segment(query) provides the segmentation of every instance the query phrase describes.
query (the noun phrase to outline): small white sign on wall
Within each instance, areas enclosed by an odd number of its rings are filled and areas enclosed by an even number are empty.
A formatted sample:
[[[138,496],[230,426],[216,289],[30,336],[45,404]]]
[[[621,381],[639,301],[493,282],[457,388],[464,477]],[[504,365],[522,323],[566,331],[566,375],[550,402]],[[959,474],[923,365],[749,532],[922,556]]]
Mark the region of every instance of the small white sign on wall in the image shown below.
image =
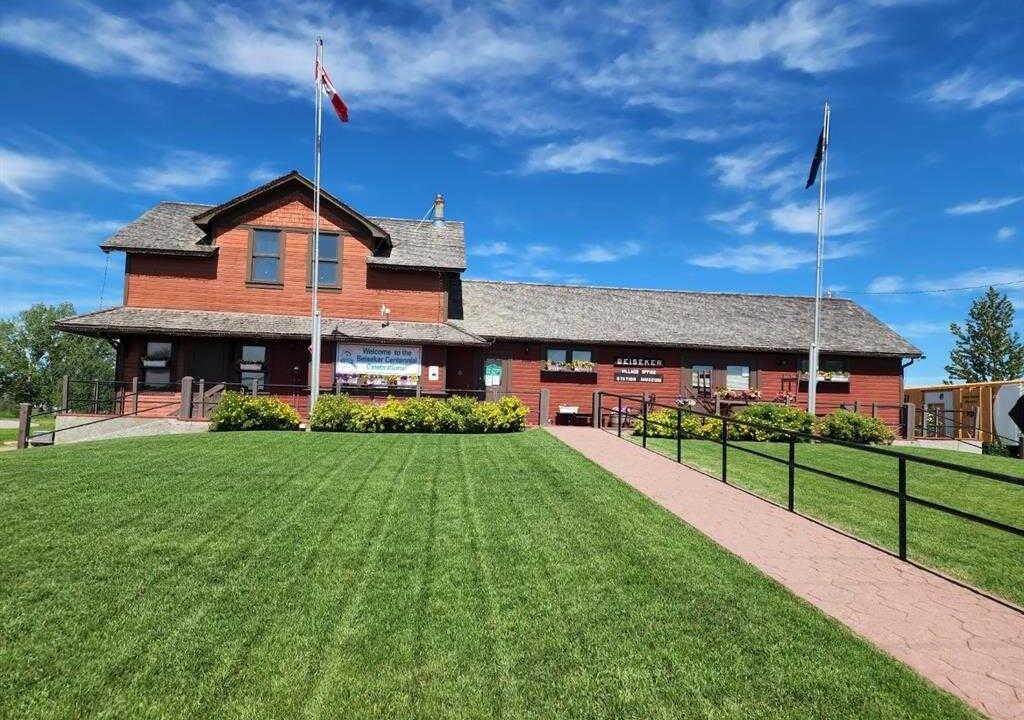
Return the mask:
[[[428,366],[428,380],[433,381],[437,381],[439,378],[439,366],[433,365]]]

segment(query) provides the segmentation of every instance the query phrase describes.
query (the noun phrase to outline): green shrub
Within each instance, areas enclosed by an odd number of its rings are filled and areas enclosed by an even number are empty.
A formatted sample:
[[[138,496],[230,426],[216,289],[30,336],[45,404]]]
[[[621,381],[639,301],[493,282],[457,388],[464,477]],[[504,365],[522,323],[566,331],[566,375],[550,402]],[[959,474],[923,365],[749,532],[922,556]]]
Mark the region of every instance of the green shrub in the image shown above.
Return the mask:
[[[895,436],[893,432],[882,420],[842,409],[838,409],[824,418],[817,420],[814,426],[816,434],[829,438],[857,443],[874,444],[884,443],[889,444],[894,440]]]
[[[253,430],[296,430],[299,426],[299,416],[296,410],[286,403],[276,398],[268,396],[253,396],[231,391],[223,392],[219,403],[210,416],[210,429],[214,431]]]
[[[359,402],[346,395],[325,395],[320,397],[310,419],[310,428],[315,431],[459,433],[468,432],[509,432],[523,429],[528,412],[526,406],[516,397],[507,397],[495,402],[480,402],[470,397],[452,397],[445,400],[433,398],[413,398],[406,400],[389,399],[383,404]]]
[[[692,412],[683,411],[680,418],[680,426],[681,434],[684,439],[719,439],[721,431],[721,421],[714,418],[708,418]],[[647,425],[647,436],[658,438],[676,438],[676,411],[671,409],[663,409],[648,414]],[[644,431],[644,422],[642,417],[637,417],[635,423],[633,431],[633,435],[642,435]]]
[[[814,417],[809,413],[797,407],[775,403],[760,403],[747,406],[733,415],[735,419],[758,423],[780,429],[777,430],[741,424],[730,424],[728,430],[730,438],[740,440],[771,441],[786,441],[793,437],[798,440],[807,439],[790,435],[786,430],[808,434],[813,430]]]

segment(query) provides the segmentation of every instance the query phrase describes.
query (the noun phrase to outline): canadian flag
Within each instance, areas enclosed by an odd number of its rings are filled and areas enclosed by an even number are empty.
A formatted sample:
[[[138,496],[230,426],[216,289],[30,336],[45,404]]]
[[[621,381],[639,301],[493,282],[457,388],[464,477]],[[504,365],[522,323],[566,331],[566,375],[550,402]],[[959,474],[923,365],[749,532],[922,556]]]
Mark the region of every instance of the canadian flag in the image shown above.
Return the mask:
[[[330,102],[341,122],[349,122],[349,117],[347,106],[337,91],[326,70],[323,66],[318,63],[315,68],[319,86],[324,93],[330,100]]]

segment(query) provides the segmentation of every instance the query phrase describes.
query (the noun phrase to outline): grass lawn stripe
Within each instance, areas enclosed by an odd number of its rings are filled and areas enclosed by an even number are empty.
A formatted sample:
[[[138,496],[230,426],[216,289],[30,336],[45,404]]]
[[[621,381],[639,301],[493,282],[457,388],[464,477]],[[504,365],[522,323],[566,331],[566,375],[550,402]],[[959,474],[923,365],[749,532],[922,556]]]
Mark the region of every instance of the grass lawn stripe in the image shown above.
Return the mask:
[[[21,487],[61,484],[47,472],[71,452],[92,481],[77,487],[79,518],[71,495],[47,542],[73,547],[77,520],[143,545],[156,530],[161,541],[138,554],[111,542],[91,542],[78,556],[90,573],[50,558],[36,563],[32,545],[0,557],[0,594],[28,568],[50,588],[48,596],[15,595],[0,618],[0,716],[329,718],[346,717],[495,718],[768,718],[973,718],[969,709],[861,641],[541,430],[504,436],[400,436],[246,433],[175,438],[174,442],[114,441],[0,457],[0,473],[15,473]],[[96,501],[128,483],[140,456],[151,465],[150,493],[133,501],[154,509],[150,516]],[[128,602],[124,617],[80,645],[77,635],[51,632],[50,615],[63,613],[84,623]],[[0,497],[0,523],[18,526],[20,519]],[[244,514],[233,524],[216,523],[231,508]],[[46,493],[38,493],[33,515],[45,516]],[[131,560],[101,554],[120,547]],[[129,516],[134,534],[117,529]]]
[[[1024,538],[910,503],[908,507],[908,549],[910,558],[1024,606]],[[897,499],[798,468],[795,480],[796,510],[895,553],[898,548]],[[1024,487],[909,462],[907,493],[1024,528]],[[896,490],[897,484],[897,459],[827,444],[797,444],[796,462]],[[784,506],[787,501],[787,466],[731,448],[729,452],[729,482]],[[1018,476],[1024,475],[1024,463],[1015,459],[918,448],[899,448],[915,454]],[[721,446],[711,441],[683,440],[683,462],[716,477],[721,477]],[[788,457],[788,443],[737,443],[784,459]],[[675,459],[675,440],[648,438],[648,448]]]
[[[338,608],[336,620],[327,632],[326,653],[330,661],[323,664],[307,688],[307,699],[302,711],[305,717],[347,717],[353,707],[371,706],[388,715],[397,710],[393,705],[396,700],[405,705],[401,698],[391,694],[395,686],[393,662],[387,656],[395,648],[387,626],[376,626],[371,617],[376,609],[369,597],[376,585],[382,581],[382,567],[387,563],[390,548],[388,542],[399,516],[396,511],[406,499],[403,492],[410,481],[410,470],[417,450],[409,444],[395,449],[393,439],[377,443],[364,439],[369,446],[375,446],[382,459],[381,467],[368,475],[386,488],[386,498],[374,514],[372,525],[367,532],[358,570],[352,578],[352,589],[344,605]],[[416,523],[417,516],[413,514],[400,517],[403,522]],[[381,631],[385,635],[378,640],[371,636]]]
[[[93,689],[93,696],[82,699],[83,706],[95,705],[100,696],[115,708],[130,709],[132,704],[124,698],[136,696],[136,691],[145,687],[147,677],[158,663],[161,670],[176,666],[183,671],[195,668],[210,676],[213,666],[201,657],[196,658],[186,651],[177,656],[168,646],[190,646],[190,638],[201,636],[219,645],[217,630],[225,630],[223,625],[202,628],[203,619],[225,593],[252,587],[254,571],[277,545],[276,539],[292,527],[300,527],[297,522],[314,494],[321,491],[331,479],[325,476],[313,489],[297,481],[302,473],[301,466],[289,462],[282,467],[290,469],[282,478],[293,483],[295,502],[285,505],[287,512],[280,514],[262,536],[253,535],[250,541],[231,550],[216,543],[204,545],[170,561],[167,565],[168,572],[137,598],[138,604],[123,615],[126,623],[136,622],[153,630],[126,649],[117,662],[108,667],[104,684]],[[228,558],[223,568],[217,570],[214,577],[201,577],[199,582],[182,582],[182,575],[203,564],[203,550],[214,549],[213,558]],[[174,606],[185,610],[173,618],[174,626],[170,633],[159,633],[173,620],[162,613],[172,597]],[[287,571],[293,570],[294,555],[281,554],[269,557]],[[273,588],[277,579],[266,574],[264,565],[255,576]],[[242,518],[265,506],[260,503],[250,507]],[[235,620],[237,616],[225,614],[220,622]],[[123,626],[114,625],[117,635],[124,634]],[[187,674],[181,672],[182,685],[188,685]],[[305,546],[289,543],[286,547],[296,550]],[[232,635],[244,628],[230,628]],[[180,687],[177,692],[192,691],[186,687]],[[224,531],[219,527],[214,535],[219,535]]]

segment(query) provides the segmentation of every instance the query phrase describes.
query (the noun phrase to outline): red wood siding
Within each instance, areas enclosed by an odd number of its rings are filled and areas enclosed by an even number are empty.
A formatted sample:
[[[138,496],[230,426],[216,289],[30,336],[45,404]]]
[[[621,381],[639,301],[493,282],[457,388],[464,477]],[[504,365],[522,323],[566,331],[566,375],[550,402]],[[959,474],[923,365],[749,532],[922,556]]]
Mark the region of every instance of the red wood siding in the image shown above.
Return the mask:
[[[751,385],[761,390],[763,398],[770,400],[777,394],[794,391],[796,370],[801,356],[758,353],[689,352],[666,349],[596,346],[591,348],[597,367],[596,377],[585,379],[573,375],[541,372],[543,353],[548,345],[536,343],[499,343],[481,353],[487,356],[511,358],[510,390],[531,404],[543,387],[549,389],[551,414],[555,414],[559,405],[578,405],[582,412],[591,412],[593,392],[597,390],[624,395],[653,394],[658,402],[672,403],[691,382],[690,369],[693,364],[709,364],[715,368],[715,386],[724,385],[724,367],[730,364],[745,364],[751,366]],[[851,377],[849,384],[825,383],[819,385],[818,402],[819,412],[828,412],[842,405],[859,404],[861,413],[870,414],[872,402],[878,405],[877,415],[895,426],[899,419],[899,405],[902,401],[902,372],[900,360],[895,358],[856,358],[850,358]],[[662,359],[663,367],[655,369],[665,380],[659,384],[616,382],[614,360],[617,356]],[[797,404],[806,408],[806,383],[797,395]]]
[[[310,238],[314,217],[307,200],[298,194],[287,195],[233,220],[230,225],[212,230],[219,254],[211,259],[131,254],[126,264],[124,304],[131,306],[303,315],[310,311],[310,292],[307,286],[310,258]],[[391,320],[435,322],[446,320],[446,300],[444,276],[434,271],[383,270],[368,266],[365,259],[372,253],[368,236],[325,209],[321,230],[341,232],[340,290],[326,289],[321,292],[321,309],[326,317],[379,318],[381,303],[391,308]],[[250,225],[283,229],[282,285],[276,286],[248,284]]]

